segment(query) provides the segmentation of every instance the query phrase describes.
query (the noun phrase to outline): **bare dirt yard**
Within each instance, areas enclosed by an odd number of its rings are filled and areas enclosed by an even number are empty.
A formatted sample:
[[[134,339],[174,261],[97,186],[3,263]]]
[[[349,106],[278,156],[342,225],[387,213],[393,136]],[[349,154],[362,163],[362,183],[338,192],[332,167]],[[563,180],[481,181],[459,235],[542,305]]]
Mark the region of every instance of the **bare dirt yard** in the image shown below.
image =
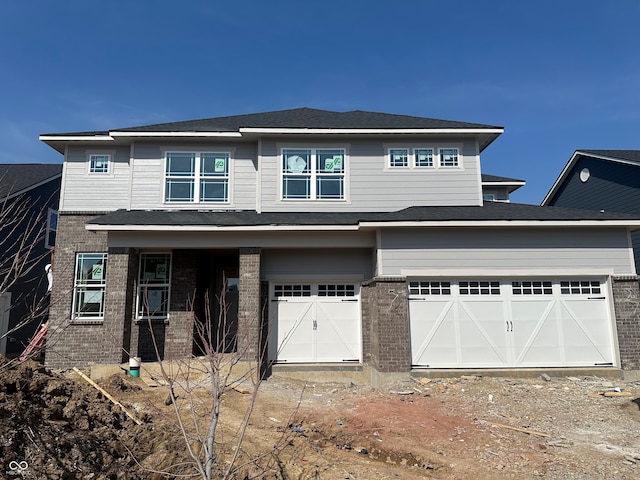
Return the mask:
[[[313,479],[499,479],[503,478],[592,479],[640,479],[640,383],[586,376],[525,379],[465,376],[450,378],[403,382],[377,387],[338,383],[309,383],[274,376],[261,384],[244,442],[240,445],[239,468],[234,478]],[[173,478],[161,472],[185,475],[194,472],[188,461],[187,448],[176,423],[172,405],[166,405],[167,390],[144,379],[118,374],[98,383],[140,421],[139,426],[119,407],[74,372],[51,373],[32,361],[19,366],[0,370],[0,478],[69,479],[150,479]],[[252,396],[241,387],[224,392],[218,441],[221,445],[220,465],[224,466],[237,446],[235,434]],[[187,416],[197,408],[178,389],[178,405]],[[204,387],[199,395],[207,397]]]

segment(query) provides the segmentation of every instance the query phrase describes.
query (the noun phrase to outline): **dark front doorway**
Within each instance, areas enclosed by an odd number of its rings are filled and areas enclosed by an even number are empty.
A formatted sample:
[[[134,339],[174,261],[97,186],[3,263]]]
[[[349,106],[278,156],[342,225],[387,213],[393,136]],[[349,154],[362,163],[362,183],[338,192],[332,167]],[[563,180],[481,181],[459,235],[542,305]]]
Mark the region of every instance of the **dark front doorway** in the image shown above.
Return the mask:
[[[228,353],[236,351],[237,347],[239,285],[239,257],[237,252],[199,251],[196,278],[196,286],[194,338],[193,353],[197,356],[206,355],[208,345],[216,352]]]

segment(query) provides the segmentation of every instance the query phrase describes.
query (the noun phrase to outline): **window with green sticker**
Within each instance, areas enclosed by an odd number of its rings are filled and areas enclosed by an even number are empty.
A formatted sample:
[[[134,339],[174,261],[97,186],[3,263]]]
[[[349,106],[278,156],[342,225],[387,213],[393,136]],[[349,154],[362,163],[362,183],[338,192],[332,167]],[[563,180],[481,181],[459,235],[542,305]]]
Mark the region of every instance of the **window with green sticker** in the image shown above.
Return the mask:
[[[282,149],[282,198],[289,200],[345,200],[345,166],[346,158],[344,149],[319,149],[310,148],[306,149]]]
[[[78,253],[76,256],[76,263],[72,315],[72,319],[102,319],[104,316],[104,304],[106,289],[106,267],[107,253]]]
[[[229,172],[230,154],[226,152],[167,152],[165,162],[165,202],[190,202],[194,203],[207,202],[219,202],[223,203],[229,201]]]

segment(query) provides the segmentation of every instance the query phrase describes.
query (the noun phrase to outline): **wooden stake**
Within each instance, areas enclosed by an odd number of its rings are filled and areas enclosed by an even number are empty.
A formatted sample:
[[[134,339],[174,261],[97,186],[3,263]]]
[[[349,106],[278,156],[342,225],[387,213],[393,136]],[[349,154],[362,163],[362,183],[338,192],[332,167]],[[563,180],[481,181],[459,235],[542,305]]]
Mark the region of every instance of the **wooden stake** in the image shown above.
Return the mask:
[[[490,422],[490,425],[513,430],[532,435],[544,437],[551,437],[551,435],[549,434],[544,433],[526,429],[517,427],[510,426],[502,424]]]
[[[74,366],[73,370],[77,373],[86,381],[103,394],[107,398],[122,409],[124,413],[136,423],[136,424],[141,425],[142,421],[140,420],[131,413],[119,402],[116,399],[103,389],[91,379]]]

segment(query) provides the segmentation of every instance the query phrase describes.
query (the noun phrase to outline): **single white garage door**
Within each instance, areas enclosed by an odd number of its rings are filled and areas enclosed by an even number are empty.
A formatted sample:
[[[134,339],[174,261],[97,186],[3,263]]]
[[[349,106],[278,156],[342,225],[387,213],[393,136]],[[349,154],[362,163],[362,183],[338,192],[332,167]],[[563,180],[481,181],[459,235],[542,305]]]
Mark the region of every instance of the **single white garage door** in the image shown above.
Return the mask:
[[[410,281],[408,285],[411,338],[412,364],[417,367],[445,368],[476,367],[532,367],[613,365],[615,357],[611,311],[604,279],[581,278],[552,280],[529,279],[525,280],[492,280]]]
[[[359,362],[361,358],[361,344],[359,286],[355,283],[273,283],[270,290],[270,359],[277,362],[303,363],[308,362]]]

